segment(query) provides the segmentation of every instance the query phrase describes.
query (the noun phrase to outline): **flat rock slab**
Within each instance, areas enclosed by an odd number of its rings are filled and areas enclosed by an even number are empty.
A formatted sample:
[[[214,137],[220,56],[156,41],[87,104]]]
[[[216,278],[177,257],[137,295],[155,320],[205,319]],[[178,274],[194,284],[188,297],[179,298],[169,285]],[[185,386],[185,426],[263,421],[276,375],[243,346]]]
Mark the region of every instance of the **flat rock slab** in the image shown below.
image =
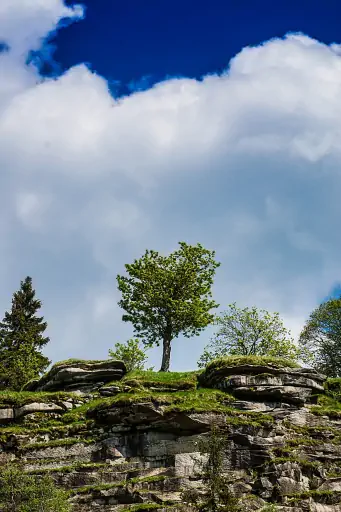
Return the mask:
[[[15,418],[19,418],[28,414],[37,413],[59,413],[61,414],[65,412],[64,408],[54,403],[33,403],[22,406],[14,411]]]
[[[88,390],[95,389],[99,386],[103,386],[104,384],[112,381],[119,380],[126,374],[126,369],[125,365],[122,361],[110,360],[104,361],[73,361],[62,363],[58,363],[52,367],[50,371],[40,379],[32,382],[27,385],[24,390],[29,391],[54,391],[81,390],[85,388]]]
[[[313,395],[325,393],[323,385],[326,377],[312,369],[302,368],[280,368],[273,365],[257,365],[243,364],[245,365],[220,367],[210,367],[199,376],[199,380],[201,385],[222,390],[232,394],[237,398],[241,400],[260,402],[280,402],[302,406],[311,400]]]

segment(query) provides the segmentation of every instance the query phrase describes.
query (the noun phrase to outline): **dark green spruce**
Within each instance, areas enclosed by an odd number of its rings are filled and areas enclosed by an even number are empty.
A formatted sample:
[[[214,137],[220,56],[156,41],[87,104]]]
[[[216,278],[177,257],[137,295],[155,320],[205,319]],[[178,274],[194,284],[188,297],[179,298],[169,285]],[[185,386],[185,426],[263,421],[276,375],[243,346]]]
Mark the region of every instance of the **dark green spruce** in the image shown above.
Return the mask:
[[[4,319],[0,323],[0,365],[1,381],[9,388],[15,390],[20,390],[23,385],[28,381],[39,376],[48,366],[50,363],[49,359],[43,355],[41,351],[44,346],[49,342],[49,338],[44,336],[47,325],[43,317],[37,317],[37,311],[41,308],[42,302],[35,297],[35,291],[32,286],[32,278],[27,276],[25,280],[21,282],[20,290],[14,293],[12,300],[12,306],[10,311],[5,313]]]

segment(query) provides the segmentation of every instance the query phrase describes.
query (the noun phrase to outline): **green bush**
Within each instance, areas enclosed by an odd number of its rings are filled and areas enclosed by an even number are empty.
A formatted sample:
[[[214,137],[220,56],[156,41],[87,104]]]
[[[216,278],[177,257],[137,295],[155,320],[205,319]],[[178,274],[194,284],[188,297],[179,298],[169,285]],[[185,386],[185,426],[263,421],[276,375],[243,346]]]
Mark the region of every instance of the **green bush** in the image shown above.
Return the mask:
[[[0,471],[0,510],[3,512],[70,512],[71,508],[68,499],[68,494],[64,491],[56,487],[52,479],[49,475],[37,476],[26,474],[22,469],[9,465]]]

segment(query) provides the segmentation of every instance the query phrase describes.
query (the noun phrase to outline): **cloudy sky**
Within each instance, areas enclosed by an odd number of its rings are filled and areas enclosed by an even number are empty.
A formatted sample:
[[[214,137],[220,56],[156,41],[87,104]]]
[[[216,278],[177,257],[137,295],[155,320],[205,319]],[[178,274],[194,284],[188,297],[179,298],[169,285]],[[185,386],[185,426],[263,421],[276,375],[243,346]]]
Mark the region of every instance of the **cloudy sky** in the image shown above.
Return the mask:
[[[88,0],[87,7],[60,0],[0,0],[0,311],[10,309],[11,297],[27,274],[32,276],[37,295],[41,299],[51,341],[45,352],[54,361],[71,357],[105,358],[110,347],[134,334],[131,327],[121,321],[122,312],[117,305],[116,275],[149,248],[165,254],[176,249],[180,240],[214,249],[221,264],[216,276],[214,295],[222,310],[231,302],[278,311],[296,337],[312,309],[341,282],[340,192],[341,188],[341,49],[335,32],[335,2],[330,1],[329,18],[320,16],[310,1],[312,12],[295,12],[294,3],[280,16],[263,8],[257,34],[250,0],[248,26],[242,9],[231,2],[213,0],[196,11],[181,8],[181,2],[172,2],[171,12],[157,8],[159,2],[134,0],[125,8],[114,0],[110,3]],[[180,338],[174,342],[172,368],[178,370],[193,369],[213,330],[209,328],[203,335],[189,340]],[[159,366],[160,350],[151,350],[150,363]],[[325,30],[317,37],[317,25]]]

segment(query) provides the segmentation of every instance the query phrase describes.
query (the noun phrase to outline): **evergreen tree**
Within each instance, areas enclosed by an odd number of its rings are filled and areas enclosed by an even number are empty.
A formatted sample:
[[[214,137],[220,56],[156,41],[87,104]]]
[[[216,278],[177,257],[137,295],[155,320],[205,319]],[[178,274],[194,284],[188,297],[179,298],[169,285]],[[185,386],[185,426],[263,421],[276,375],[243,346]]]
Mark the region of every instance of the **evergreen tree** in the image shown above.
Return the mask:
[[[39,376],[40,373],[46,369],[50,362],[48,358],[41,353],[41,349],[49,342],[49,338],[42,336],[47,327],[47,324],[42,317],[35,316],[37,312],[41,307],[41,301],[35,298],[35,291],[32,287],[32,279],[28,276],[21,284],[20,290],[14,293],[12,300],[12,307],[10,312],[6,312],[3,320],[0,324],[0,370],[8,386],[12,389],[19,390],[28,381]]]

